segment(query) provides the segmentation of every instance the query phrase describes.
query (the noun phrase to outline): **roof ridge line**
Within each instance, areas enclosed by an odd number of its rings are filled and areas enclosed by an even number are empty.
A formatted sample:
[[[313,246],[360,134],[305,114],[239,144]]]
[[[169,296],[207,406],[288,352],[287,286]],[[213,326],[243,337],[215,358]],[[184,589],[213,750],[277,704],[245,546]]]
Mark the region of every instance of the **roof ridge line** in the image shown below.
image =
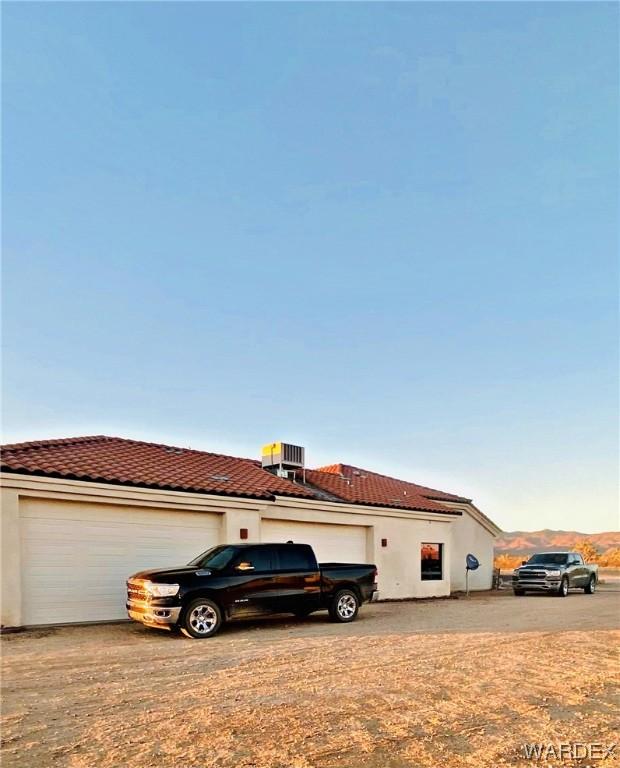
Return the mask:
[[[65,438],[53,438],[41,440],[25,441],[14,443],[0,444],[0,450],[20,450],[32,448],[52,447],[59,446],[77,444],[81,444],[89,442],[100,442],[107,440],[116,439],[105,435],[89,435],[85,436],[80,436]]]
[[[52,447],[75,444],[82,444],[90,442],[95,443],[107,441],[114,442],[121,442],[182,451],[187,452],[253,463],[258,461],[251,458],[236,456],[182,446],[177,446],[168,444],[123,437],[106,435],[91,435],[89,436],[79,436],[68,438],[60,438],[36,441],[31,441],[0,445],[0,450],[18,450],[45,447]]]
[[[392,481],[414,486],[422,491],[426,491],[432,494],[442,494],[439,496],[435,497],[426,493],[420,493],[430,500],[447,501],[464,501],[471,502],[472,499],[449,492],[445,492],[440,490],[421,485],[412,481],[402,479],[371,470],[340,462],[336,462],[325,466],[330,467],[340,466],[342,468],[348,468],[352,470],[377,476]],[[322,468],[318,468],[310,471],[323,472]],[[335,472],[326,472],[323,473],[337,476]],[[441,498],[449,495],[452,499]],[[341,473],[342,478],[346,476]]]

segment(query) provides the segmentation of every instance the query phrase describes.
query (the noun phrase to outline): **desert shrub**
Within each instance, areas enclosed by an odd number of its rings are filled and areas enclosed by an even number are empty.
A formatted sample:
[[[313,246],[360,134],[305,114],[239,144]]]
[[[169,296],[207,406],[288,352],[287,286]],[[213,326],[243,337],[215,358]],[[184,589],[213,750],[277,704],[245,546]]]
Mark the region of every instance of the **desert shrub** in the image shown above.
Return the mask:
[[[600,552],[591,542],[586,539],[583,539],[574,546],[574,550],[582,555],[585,561],[591,563],[599,563]]]
[[[620,548],[614,548],[608,550],[601,555],[598,560],[599,565],[606,567],[613,567],[620,568]]]

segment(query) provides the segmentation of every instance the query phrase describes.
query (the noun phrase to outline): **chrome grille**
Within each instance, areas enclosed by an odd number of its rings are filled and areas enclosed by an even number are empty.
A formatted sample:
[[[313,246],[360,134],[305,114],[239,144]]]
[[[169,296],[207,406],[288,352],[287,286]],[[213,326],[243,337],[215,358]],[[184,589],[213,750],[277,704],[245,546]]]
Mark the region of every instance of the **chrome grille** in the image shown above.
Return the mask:
[[[538,581],[545,580],[546,576],[546,571],[542,570],[529,570],[525,571],[520,571],[518,574],[518,579],[521,581]]]
[[[131,579],[127,581],[127,594],[129,600],[140,601],[147,601],[149,596],[144,587],[144,582],[141,580],[133,580]]]

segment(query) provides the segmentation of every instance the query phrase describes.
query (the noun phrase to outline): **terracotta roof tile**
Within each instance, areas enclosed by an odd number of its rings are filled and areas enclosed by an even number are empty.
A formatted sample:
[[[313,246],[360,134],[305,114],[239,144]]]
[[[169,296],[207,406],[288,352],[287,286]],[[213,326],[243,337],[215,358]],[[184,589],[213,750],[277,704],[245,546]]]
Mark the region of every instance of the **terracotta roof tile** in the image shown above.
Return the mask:
[[[416,484],[345,464],[334,464],[314,470],[306,470],[306,479],[313,485],[351,503],[440,512],[455,512],[444,505],[440,501],[465,502],[471,501],[463,497],[422,486]]]
[[[313,494],[302,487],[263,470],[251,460],[183,448],[105,436],[89,436],[6,445],[2,447],[2,469],[15,472],[174,490],[268,499],[276,495],[312,498]]]
[[[272,499],[278,496],[329,499],[355,504],[457,514],[441,501],[470,501],[465,498],[348,465],[338,463],[313,470],[306,470],[307,485],[280,478],[263,469],[258,461],[178,447],[102,435],[28,442],[2,446],[2,469],[13,472],[172,490],[264,499]]]

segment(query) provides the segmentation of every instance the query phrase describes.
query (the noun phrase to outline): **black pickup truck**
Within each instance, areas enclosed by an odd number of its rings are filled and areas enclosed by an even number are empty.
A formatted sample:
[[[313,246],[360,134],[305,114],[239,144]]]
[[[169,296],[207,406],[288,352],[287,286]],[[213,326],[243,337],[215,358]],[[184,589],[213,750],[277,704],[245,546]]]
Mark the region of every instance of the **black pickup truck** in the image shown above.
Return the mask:
[[[370,564],[318,563],[311,546],[303,544],[242,544],[217,546],[196,557],[187,566],[143,571],[127,579],[127,609],[129,617],[148,626],[172,629],[177,627],[190,638],[204,638],[213,636],[227,619],[252,618],[275,613],[292,613],[302,618],[318,610],[328,610],[330,618],[337,622],[350,622],[356,618],[361,603],[371,600],[377,588],[377,568]]]

